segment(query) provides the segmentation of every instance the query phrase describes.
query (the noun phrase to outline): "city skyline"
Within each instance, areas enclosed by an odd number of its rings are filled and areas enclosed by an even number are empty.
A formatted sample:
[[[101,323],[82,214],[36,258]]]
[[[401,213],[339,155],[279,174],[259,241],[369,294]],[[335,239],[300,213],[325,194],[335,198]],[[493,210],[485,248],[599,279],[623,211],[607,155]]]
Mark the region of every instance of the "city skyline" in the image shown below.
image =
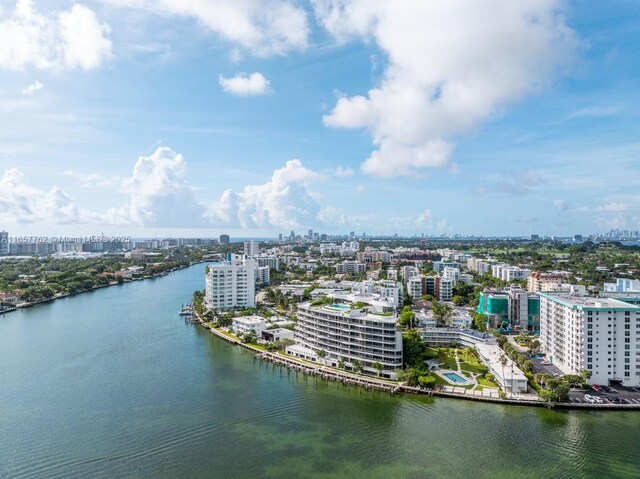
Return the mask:
[[[224,232],[236,237],[276,237],[291,230],[341,234],[351,231],[379,234],[509,236],[591,234],[598,231],[640,229],[638,142],[639,9],[633,2],[620,0],[607,5],[556,1],[491,2],[482,8],[465,1],[428,3],[344,1],[195,2],[114,0],[33,2],[0,0],[0,187],[0,229],[15,235],[119,234],[140,237],[215,237]]]

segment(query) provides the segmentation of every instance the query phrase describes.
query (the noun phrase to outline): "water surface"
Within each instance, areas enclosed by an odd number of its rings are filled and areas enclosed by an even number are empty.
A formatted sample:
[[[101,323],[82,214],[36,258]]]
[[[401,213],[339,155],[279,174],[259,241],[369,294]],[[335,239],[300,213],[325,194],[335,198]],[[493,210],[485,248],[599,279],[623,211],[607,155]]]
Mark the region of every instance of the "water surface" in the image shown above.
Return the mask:
[[[186,325],[177,315],[182,303],[188,302],[193,289],[203,288],[204,264],[166,277],[109,288],[0,316],[0,477],[89,477],[340,478],[435,478],[640,477],[640,412],[565,412],[421,397],[392,397],[309,378],[255,360],[252,354],[221,341],[197,326]]]

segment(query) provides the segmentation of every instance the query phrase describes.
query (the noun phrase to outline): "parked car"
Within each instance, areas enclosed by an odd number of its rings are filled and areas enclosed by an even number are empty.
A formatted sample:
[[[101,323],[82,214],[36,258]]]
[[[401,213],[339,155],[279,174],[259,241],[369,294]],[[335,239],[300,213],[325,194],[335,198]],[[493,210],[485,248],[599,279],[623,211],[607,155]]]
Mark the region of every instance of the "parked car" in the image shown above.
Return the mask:
[[[593,384],[591,387],[593,390],[601,392],[602,390],[601,386],[597,384]]]
[[[604,402],[602,398],[598,396],[593,396],[594,399],[597,404],[603,404]]]
[[[595,397],[590,395],[586,395],[588,394],[584,395],[584,400],[589,403],[591,404],[595,404],[596,402]]]

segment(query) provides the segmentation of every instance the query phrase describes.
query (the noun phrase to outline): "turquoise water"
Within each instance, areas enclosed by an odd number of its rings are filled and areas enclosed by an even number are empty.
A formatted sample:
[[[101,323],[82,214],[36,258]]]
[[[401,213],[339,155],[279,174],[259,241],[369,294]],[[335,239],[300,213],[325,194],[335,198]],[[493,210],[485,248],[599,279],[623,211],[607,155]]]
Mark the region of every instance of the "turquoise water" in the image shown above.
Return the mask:
[[[307,377],[255,360],[253,355],[216,338],[199,327],[186,324],[178,315],[181,304],[188,302],[194,288],[203,288],[203,264],[170,276],[96,291],[0,317],[0,478],[364,478],[608,478],[613,477],[638,478],[640,469],[640,413],[563,412],[414,396],[401,397],[355,389]]]
[[[347,310],[351,309],[350,306],[342,304],[331,304],[329,307],[333,309],[343,310]]]
[[[443,375],[453,382],[458,383],[463,383],[463,384],[467,382],[468,381],[457,374],[452,372],[448,373],[444,373]]]

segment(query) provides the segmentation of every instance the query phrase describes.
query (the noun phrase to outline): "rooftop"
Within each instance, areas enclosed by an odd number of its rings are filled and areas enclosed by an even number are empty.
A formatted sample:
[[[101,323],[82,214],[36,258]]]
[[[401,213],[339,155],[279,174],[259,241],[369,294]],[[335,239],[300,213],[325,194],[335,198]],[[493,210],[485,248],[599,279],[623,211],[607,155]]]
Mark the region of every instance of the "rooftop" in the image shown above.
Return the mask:
[[[633,305],[615,298],[606,297],[579,296],[568,293],[555,292],[551,293],[541,292],[539,295],[550,300],[572,307],[592,309],[633,309],[640,310],[640,306]]]

